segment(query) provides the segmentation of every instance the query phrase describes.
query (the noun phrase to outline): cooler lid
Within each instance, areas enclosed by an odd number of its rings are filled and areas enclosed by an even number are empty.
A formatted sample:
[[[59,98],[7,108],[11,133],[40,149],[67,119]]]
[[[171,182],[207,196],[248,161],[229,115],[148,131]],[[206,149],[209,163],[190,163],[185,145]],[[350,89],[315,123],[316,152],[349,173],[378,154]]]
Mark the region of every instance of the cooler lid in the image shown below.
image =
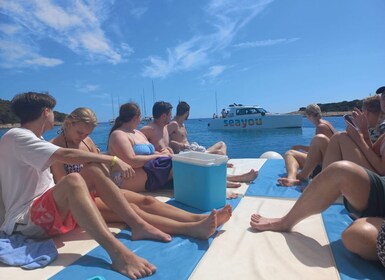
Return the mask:
[[[228,157],[224,155],[218,155],[201,152],[189,151],[185,152],[182,152],[178,154],[176,154],[172,156],[172,160],[175,161],[203,166],[220,165],[227,162],[228,161]]]

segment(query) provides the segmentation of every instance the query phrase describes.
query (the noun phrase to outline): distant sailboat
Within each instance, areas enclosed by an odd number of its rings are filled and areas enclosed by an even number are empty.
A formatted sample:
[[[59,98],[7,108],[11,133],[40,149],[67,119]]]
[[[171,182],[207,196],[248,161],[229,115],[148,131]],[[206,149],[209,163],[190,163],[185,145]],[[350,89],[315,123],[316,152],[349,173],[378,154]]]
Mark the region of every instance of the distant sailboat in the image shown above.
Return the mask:
[[[113,97],[111,94],[111,98],[112,112],[112,119],[109,120],[110,125],[111,124],[114,124],[115,120],[114,103]]]
[[[151,116],[147,116],[146,108],[146,104],[145,99],[144,89],[143,88],[142,100],[143,110],[144,116],[141,121],[142,124],[145,125],[151,122],[152,121],[152,117]]]

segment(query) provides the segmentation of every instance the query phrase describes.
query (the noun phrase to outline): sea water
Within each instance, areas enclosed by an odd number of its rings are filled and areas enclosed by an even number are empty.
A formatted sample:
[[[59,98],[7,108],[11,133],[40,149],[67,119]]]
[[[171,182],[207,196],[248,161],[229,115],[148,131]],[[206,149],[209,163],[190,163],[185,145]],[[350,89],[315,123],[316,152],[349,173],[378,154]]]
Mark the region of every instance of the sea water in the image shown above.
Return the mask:
[[[188,138],[190,142],[196,142],[203,146],[208,147],[219,141],[224,141],[227,146],[229,158],[257,158],[266,151],[274,151],[282,155],[294,145],[308,145],[315,134],[315,126],[305,118],[303,118],[302,128],[272,129],[267,129],[252,131],[212,131],[208,129],[208,123],[210,119],[188,119],[185,124],[188,132]],[[102,151],[106,151],[107,146],[108,135],[112,125],[108,123],[100,123],[94,130],[90,136]],[[332,123],[337,130],[342,132],[346,127],[343,117],[325,117],[324,119]],[[60,127],[56,127],[52,130],[48,131],[44,134],[44,138],[49,140],[56,136]],[[0,137],[8,130],[4,129],[0,129]]]

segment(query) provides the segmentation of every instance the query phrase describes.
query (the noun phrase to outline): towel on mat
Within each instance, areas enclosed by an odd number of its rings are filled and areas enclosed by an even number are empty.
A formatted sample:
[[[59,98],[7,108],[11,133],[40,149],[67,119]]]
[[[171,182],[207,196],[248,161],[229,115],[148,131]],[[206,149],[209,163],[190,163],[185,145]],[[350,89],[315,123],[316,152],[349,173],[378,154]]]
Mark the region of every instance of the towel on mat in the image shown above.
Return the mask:
[[[160,157],[149,161],[143,166],[148,178],[145,184],[145,189],[149,191],[157,190],[158,189],[164,188],[169,184],[165,184],[169,181],[169,177],[172,167],[172,157]]]
[[[55,260],[58,255],[58,252],[52,239],[36,240],[17,233],[10,235],[0,231],[0,262],[8,265],[15,266],[20,266],[25,269],[34,269],[43,267]]]

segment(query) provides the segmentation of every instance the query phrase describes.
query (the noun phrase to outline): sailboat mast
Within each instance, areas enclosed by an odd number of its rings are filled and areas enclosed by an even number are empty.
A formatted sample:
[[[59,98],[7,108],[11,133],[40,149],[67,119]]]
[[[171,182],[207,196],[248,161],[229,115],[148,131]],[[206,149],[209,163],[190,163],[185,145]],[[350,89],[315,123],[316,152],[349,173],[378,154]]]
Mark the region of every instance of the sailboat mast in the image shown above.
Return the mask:
[[[215,97],[216,111],[216,115],[218,115],[218,110],[217,97],[217,93],[215,90]]]
[[[144,116],[147,116],[146,109],[145,96],[144,92],[144,88],[143,87],[143,92],[142,96],[143,100],[143,106]]]
[[[111,95],[111,99],[112,109],[113,121],[115,119],[114,104],[114,102],[112,94]]]
[[[155,103],[156,97],[155,99],[155,94],[154,83],[152,79],[152,85],[153,99],[153,103]]]

